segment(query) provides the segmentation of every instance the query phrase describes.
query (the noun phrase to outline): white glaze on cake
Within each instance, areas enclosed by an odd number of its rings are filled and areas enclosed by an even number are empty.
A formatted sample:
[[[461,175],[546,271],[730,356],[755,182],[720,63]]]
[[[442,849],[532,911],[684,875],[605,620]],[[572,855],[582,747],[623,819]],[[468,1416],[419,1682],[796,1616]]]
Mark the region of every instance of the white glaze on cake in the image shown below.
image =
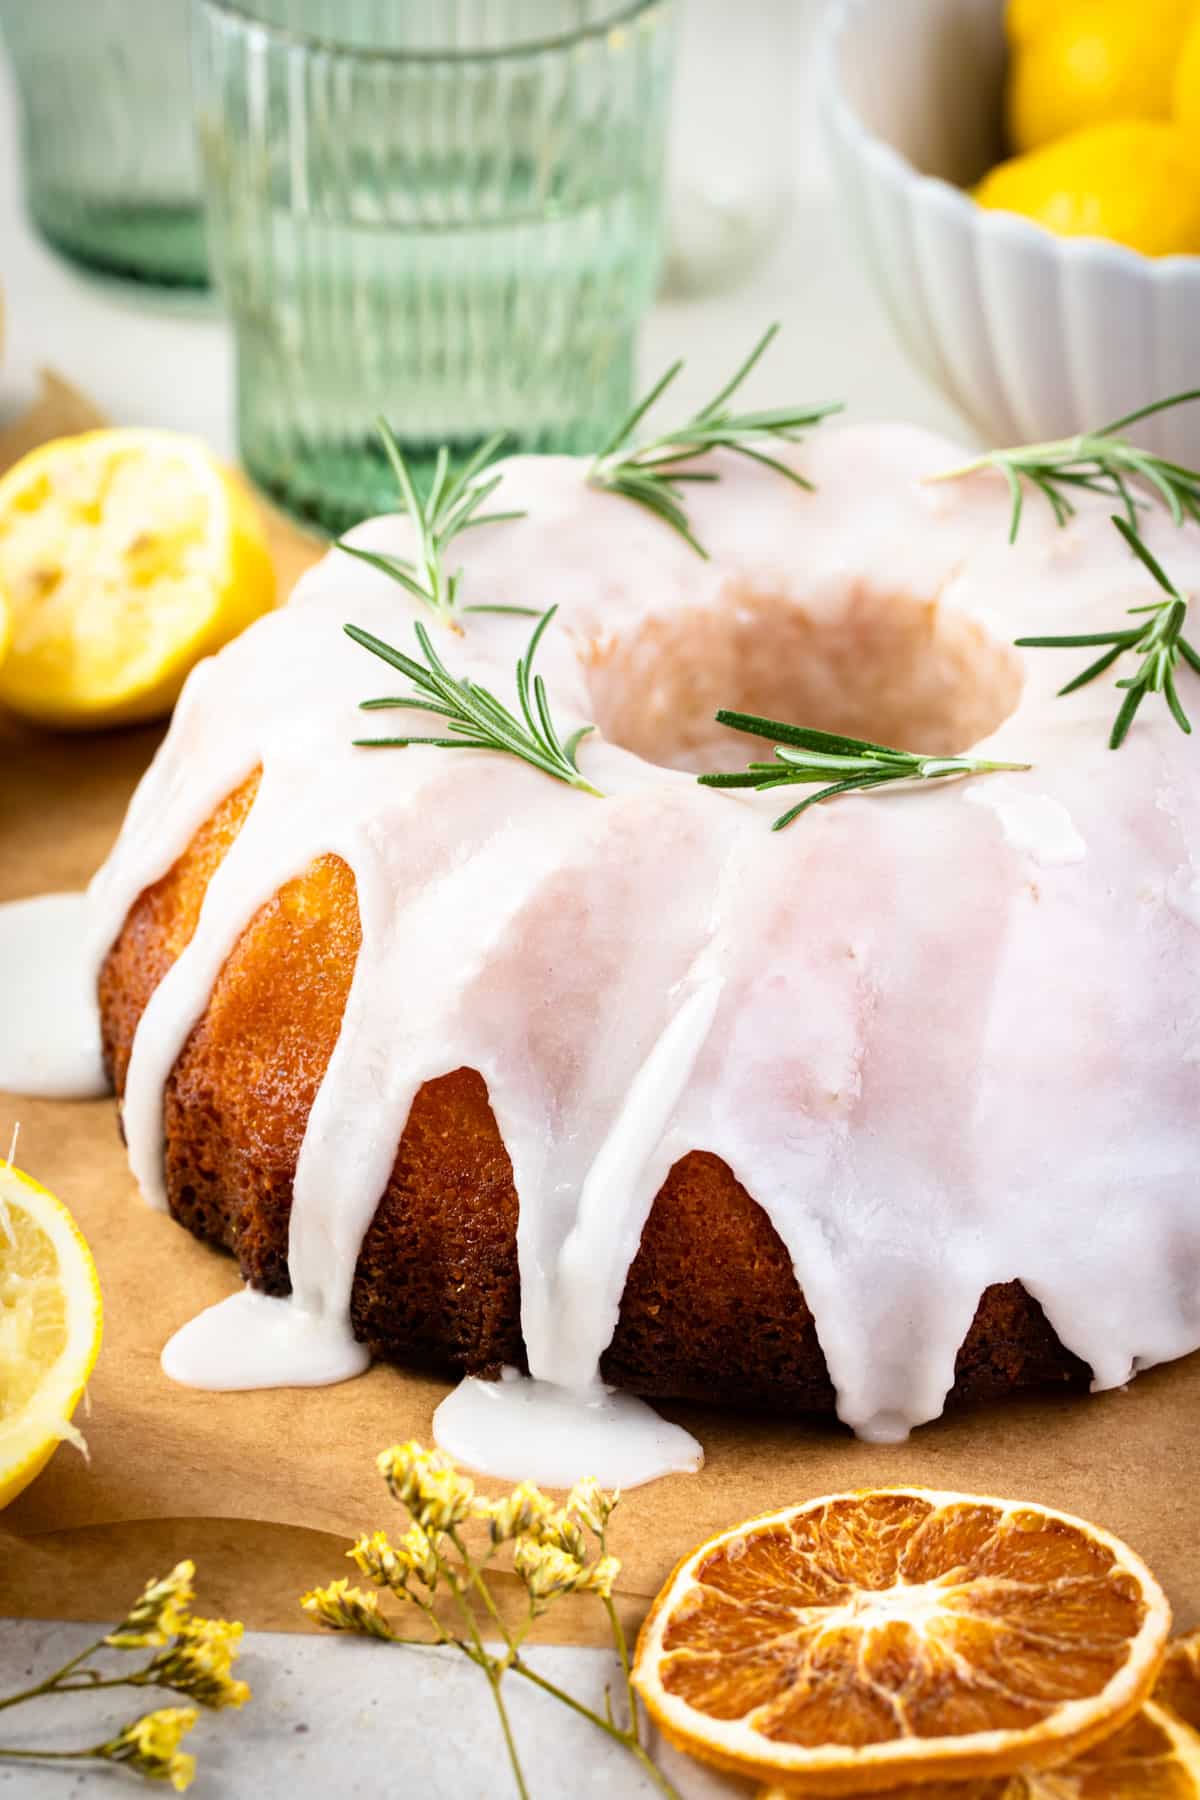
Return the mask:
[[[405,684],[340,633],[349,620],[409,650],[418,604],[387,578],[336,552],[303,580],[291,602],[195,671],[90,900],[96,966],[141,890],[166,872],[222,797],[262,765],[252,812],[210,887],[195,936],[154,994],[136,1034],[123,1111],[131,1159],[147,1198],[162,1205],[162,1089],[235,939],[263,901],[324,851],[341,854],[356,877],[364,936],[339,1041],[310,1117],[296,1173],[289,1248],[295,1307],[328,1342],[343,1342],[355,1261],[421,1083],[465,1065],[484,1077],[518,1190],[523,1333],[533,1376],[590,1393],[647,1212],[669,1168],[692,1148],[719,1155],[773,1220],[814,1315],[843,1418],[864,1436],[892,1438],[941,1411],[961,1342],[987,1285],[1020,1278],[1101,1388],[1200,1345],[1200,1209],[1194,1167],[1200,1080],[1200,989],[1193,852],[1200,839],[1197,748],[1151,700],[1119,754],[1106,749],[1120,669],[1062,701],[1053,697],[1078,660],[1010,647],[1017,634],[1106,629],[1153,593],[1096,502],[1064,531],[1031,499],[1017,546],[1008,546],[1005,484],[992,476],[933,488],[918,478],[962,460],[960,447],[899,426],[821,432],[796,456],[816,492],[722,455],[719,482],[688,489],[705,563],[660,521],[622,499],[590,491],[571,459],[514,459],[496,501],[530,516],[456,541],[466,600],[560,608],[538,656],[561,730],[595,719],[579,761],[606,800],[572,790],[511,759],[472,752],[354,750],[351,738],[417,715],[359,714],[357,701]],[[710,725],[720,704],[848,730],[929,752],[966,751],[1035,763],[1032,772],[841,800],[772,835],[781,796],[702,790],[684,770],[745,762],[757,748]],[[479,614],[437,640],[445,662],[509,697],[530,621]],[[1184,589],[1200,589],[1200,532],[1153,519],[1147,537]],[[356,539],[404,555],[412,540],[404,519],[365,524]]]

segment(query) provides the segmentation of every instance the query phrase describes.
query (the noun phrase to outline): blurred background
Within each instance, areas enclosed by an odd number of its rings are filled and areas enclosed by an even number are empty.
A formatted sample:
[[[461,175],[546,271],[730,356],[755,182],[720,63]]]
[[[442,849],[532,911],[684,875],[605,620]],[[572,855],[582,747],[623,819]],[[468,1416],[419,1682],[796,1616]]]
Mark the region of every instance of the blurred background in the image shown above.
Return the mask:
[[[256,38],[234,9],[175,0],[0,0],[0,285],[7,307],[0,408],[13,413],[32,395],[37,367],[50,366],[84,391],[108,419],[194,431],[226,455],[242,452],[260,483],[295,510],[335,528],[387,501],[379,476],[354,465],[379,410],[410,443],[462,442],[500,427],[537,446],[587,447],[628,403],[632,390],[686,355],[676,406],[698,403],[774,317],[786,327],[748,394],[845,398],[858,412],[904,414],[954,428],[957,415],[896,352],[833,188],[814,101],[821,0],[691,0],[633,9],[623,44],[597,32],[571,94],[551,52],[516,59],[505,96],[488,66],[364,58],[322,68],[299,43]],[[496,180],[495,162],[512,160],[518,120],[527,163],[555,162],[539,193],[520,193],[521,169]],[[221,295],[193,285],[207,273],[200,216],[206,162]],[[312,23],[312,0],[254,0],[259,14]],[[205,156],[196,151],[188,77],[189,50],[196,63]],[[518,219],[507,246],[494,226],[505,202]],[[491,107],[492,119],[454,138],[456,121]],[[412,125],[412,95],[424,89],[433,114]],[[362,9],[378,41],[386,6]],[[399,5],[391,18],[418,20],[425,8]],[[571,223],[571,182],[584,191]],[[631,9],[593,6],[597,19]],[[539,232],[537,206],[554,217]]]
[[[0,0],[0,432],[31,405],[47,368],[72,390],[0,459],[94,421],[192,434],[244,472],[281,515],[320,537],[395,505],[395,483],[376,426],[386,416],[420,485],[443,444],[461,461],[502,432],[510,449],[586,453],[610,441],[638,397],[680,358],[670,416],[683,419],[729,375],[773,320],[784,327],[742,392],[748,406],[842,401],[853,417],[900,417],[985,446],[1027,443],[1098,428],[1152,402],[1200,387],[1200,0],[798,0],[135,0]],[[61,634],[48,642],[41,599],[15,551],[0,568],[13,613],[0,701],[52,722],[127,719],[131,707],[42,700],[84,628],[60,596]],[[1182,405],[1139,424],[1139,440],[1184,464],[1200,463],[1200,406]],[[165,707],[196,653],[175,645],[176,675],[145,685]],[[140,482],[151,493],[157,452],[148,446]]]
[[[1200,16],[1190,0],[756,0],[224,0],[0,0],[0,274],[10,315],[0,405],[17,407],[42,363],[80,384],[107,418],[199,432],[295,515],[334,531],[388,502],[391,479],[370,422],[385,413],[419,474],[443,443],[464,456],[499,429],[516,449],[587,451],[610,435],[642,383],[680,354],[692,363],[675,396],[684,403],[774,316],[788,329],[756,386],[1013,441],[1091,427],[1193,381],[1200,284]],[[1180,412],[1147,427],[1148,442],[1177,455],[1200,453],[1196,420]]]

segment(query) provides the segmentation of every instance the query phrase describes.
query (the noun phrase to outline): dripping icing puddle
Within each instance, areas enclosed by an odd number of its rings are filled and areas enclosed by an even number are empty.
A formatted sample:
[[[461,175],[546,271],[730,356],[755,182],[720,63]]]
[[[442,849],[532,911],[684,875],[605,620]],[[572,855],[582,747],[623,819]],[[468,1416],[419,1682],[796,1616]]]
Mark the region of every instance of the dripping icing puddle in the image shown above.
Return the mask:
[[[433,1423],[435,1443],[455,1460],[495,1479],[517,1481],[526,1478],[549,1487],[566,1487],[592,1474],[606,1487],[633,1488],[672,1473],[695,1473],[703,1463],[702,1447],[687,1431],[660,1418],[643,1400],[601,1386],[579,1393],[504,1368],[499,1382],[468,1377],[438,1406]]]
[[[579,1393],[505,1369],[497,1382],[468,1377],[438,1406],[433,1423],[434,1442],[456,1460],[494,1479],[513,1481],[527,1478],[550,1487],[569,1487],[583,1476],[594,1475],[607,1487],[633,1488],[672,1473],[694,1473],[703,1463],[703,1449],[687,1431],[660,1418],[643,1400],[601,1386]],[[163,1372],[180,1385],[213,1391],[333,1385],[364,1373],[371,1358],[343,1321],[306,1312],[293,1303],[246,1288],[203,1311],[174,1334],[161,1354]]]
[[[3,1021],[0,1025],[0,1088],[32,1096],[71,1099],[95,1098],[109,1092],[102,1063],[94,968],[87,952],[84,894],[56,893],[0,905],[0,992],[4,997]]]
[[[334,1385],[363,1373],[371,1361],[366,1347],[356,1341],[346,1320],[303,1311],[287,1299],[278,1299],[247,1287],[200,1313],[172,1336],[161,1354],[164,1373],[181,1385],[215,1391]]]

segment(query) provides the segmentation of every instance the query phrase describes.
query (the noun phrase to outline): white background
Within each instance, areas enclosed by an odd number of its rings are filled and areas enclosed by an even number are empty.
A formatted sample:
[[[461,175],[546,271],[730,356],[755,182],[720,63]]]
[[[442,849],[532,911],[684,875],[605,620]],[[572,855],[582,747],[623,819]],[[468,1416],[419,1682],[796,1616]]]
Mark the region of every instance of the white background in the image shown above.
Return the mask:
[[[738,79],[738,43],[756,28],[774,33],[791,3],[794,38],[789,62],[761,104],[784,108],[779,142],[793,186],[792,204],[773,253],[742,286],[717,296],[664,298],[646,325],[642,367],[652,377],[679,354],[689,358],[679,397],[700,402],[773,318],[786,327],[749,394],[765,401],[841,398],[860,417],[902,417],[961,434],[955,413],[905,362],[843,232],[812,124],[808,40],[818,0],[693,0],[677,148],[704,142],[716,100]],[[196,1798],[287,1794],[296,1800],[338,1795],[428,1796],[428,1800],[489,1800],[511,1792],[490,1700],[478,1672],[439,1652],[256,1633],[243,1660],[256,1697],[244,1714],[205,1718],[191,1740],[201,1759]],[[32,395],[37,367],[50,366],[89,395],[114,420],[194,431],[232,455],[232,353],[227,331],[211,298],[156,298],[78,273],[40,243],[22,218],[13,96],[0,56],[0,284],[5,306],[4,350],[0,366],[0,418],[14,412]],[[534,1800],[653,1794],[626,1756],[556,1705],[527,1690],[511,1697]],[[0,1694],[61,1663],[88,1637],[76,1627],[0,1622]],[[136,1792],[120,1773],[0,1765],[0,1793],[34,1799],[78,1792]],[[547,1671],[597,1704],[613,1671],[599,1651],[544,1651]],[[46,1702],[0,1718],[0,1743],[62,1741],[68,1722],[59,1702]],[[746,1792],[667,1755],[672,1774],[689,1797]],[[92,1713],[99,1723],[136,1716],[138,1697],[115,1695]],[[72,1724],[84,1709],[70,1702]]]

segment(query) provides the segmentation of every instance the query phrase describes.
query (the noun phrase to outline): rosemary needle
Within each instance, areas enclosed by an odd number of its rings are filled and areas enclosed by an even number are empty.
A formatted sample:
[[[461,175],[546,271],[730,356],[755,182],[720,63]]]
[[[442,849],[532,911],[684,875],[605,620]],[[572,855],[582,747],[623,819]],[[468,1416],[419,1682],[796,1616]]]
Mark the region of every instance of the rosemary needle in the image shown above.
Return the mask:
[[[1187,519],[1200,522],[1200,472],[1162,458],[1131,443],[1120,433],[1155,414],[1200,399],[1200,388],[1155,401],[1094,431],[1047,442],[991,451],[963,465],[925,478],[930,482],[949,481],[989,468],[1000,469],[1008,482],[1012,503],[1009,542],[1015,542],[1020,528],[1024,499],[1023,481],[1027,481],[1046,499],[1059,526],[1065,524],[1075,512],[1074,498],[1082,491],[1100,493],[1119,502],[1129,527],[1137,529],[1137,511],[1151,494],[1160,500],[1178,526]]]
[[[690,482],[711,482],[718,478],[715,472],[684,467],[715,448],[725,448],[765,465],[804,489],[812,487],[798,472],[763,448],[764,442],[799,442],[804,429],[841,410],[841,403],[735,412],[727,404],[778,334],[779,324],[772,324],[725,385],[685,423],[635,448],[626,447],[633,432],[685,366],[681,358],[671,365],[623,421],[597,455],[588,474],[589,484],[635,501],[665,521],[701,556],[708,556],[691,529],[681,485]]]
[[[1019,638],[1018,647],[1056,648],[1105,646],[1103,654],[1059,690],[1060,697],[1081,688],[1111,667],[1128,650],[1143,657],[1137,672],[1116,683],[1125,693],[1108,741],[1111,749],[1120,748],[1144,699],[1151,693],[1163,693],[1178,728],[1189,735],[1192,729],[1175,687],[1175,673],[1180,656],[1200,674],[1200,655],[1182,634],[1189,605],[1125,517],[1113,515],[1112,522],[1167,596],[1164,600],[1128,609],[1131,615],[1142,615],[1145,622],[1108,632]]]
[[[502,482],[502,475],[485,473],[505,441],[505,433],[497,433],[482,444],[457,473],[451,476],[448,446],[439,448],[429,492],[422,498],[399,444],[386,421],[381,417],[376,423],[398,485],[402,502],[416,529],[418,540],[417,556],[411,561],[356,546],[339,537],[337,548],[390,576],[444,620],[451,620],[457,609],[461,571],[447,572],[444,555],[451,541],[463,531],[477,526],[514,520],[525,516],[522,511],[484,512],[480,510]],[[527,611],[519,608],[462,608],[468,610]]]
[[[1031,764],[980,760],[964,756],[936,757],[907,751],[855,738],[724,709],[715,714],[717,722],[733,729],[773,741],[775,762],[751,763],[745,771],[704,773],[697,777],[702,786],[767,790],[793,785],[818,785],[819,789],[776,818],[772,830],[783,829],[813,805],[853,792],[866,792],[888,784],[1003,771],[1026,771]]]
[[[353,740],[358,746],[371,748],[421,746],[476,749],[514,755],[553,778],[599,797],[599,791],[578,771],[577,754],[579,743],[593,728],[590,724],[578,728],[562,741],[553,721],[542,676],[533,674],[532,665],[539,644],[557,609],[553,606],[540,617],[524,653],[516,665],[516,684],[521,717],[514,715],[489,690],[467,678],[455,678],[440,659],[421,620],[413,624],[423,663],[354,625],[346,624],[344,630],[352,640],[406,675],[417,692],[407,695],[382,697],[361,702],[363,710],[409,708],[438,715],[447,721],[447,736],[393,736]]]

